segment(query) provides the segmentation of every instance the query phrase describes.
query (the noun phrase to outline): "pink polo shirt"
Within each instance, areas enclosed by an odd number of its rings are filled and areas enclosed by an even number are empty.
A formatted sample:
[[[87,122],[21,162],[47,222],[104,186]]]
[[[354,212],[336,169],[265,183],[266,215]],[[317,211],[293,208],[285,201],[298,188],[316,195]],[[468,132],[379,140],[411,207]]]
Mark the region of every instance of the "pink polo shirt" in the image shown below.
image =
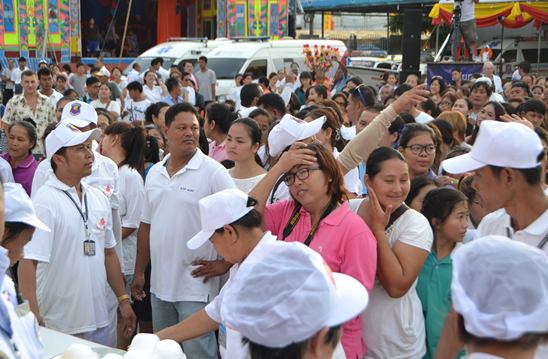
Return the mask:
[[[320,253],[325,261],[330,267],[332,271],[350,275],[362,283],[370,293],[374,285],[377,263],[377,242],[371,231],[361,218],[352,212],[347,202],[339,206],[325,218],[321,221],[317,231],[310,244],[310,248]],[[283,238],[283,231],[294,211],[295,205],[294,200],[285,200],[266,206],[264,217],[265,229],[270,231],[280,239]],[[362,358],[367,351],[365,344],[362,339],[362,319],[358,317],[343,325],[342,344],[347,358]],[[310,214],[301,208],[301,217],[291,233],[285,240],[289,242],[294,241],[304,242],[312,229]]]
[[[15,182],[21,184],[29,196],[31,195],[31,191],[34,174],[38,165],[38,162],[35,158],[33,154],[29,154],[27,158],[17,166],[11,169],[12,171]],[[8,152],[1,155],[2,158],[9,162],[10,157]]]
[[[208,156],[214,159],[218,162],[220,163],[223,161],[228,159],[228,158],[225,146],[226,144],[226,140],[219,144],[218,144],[214,141],[213,141],[209,143],[209,151]]]

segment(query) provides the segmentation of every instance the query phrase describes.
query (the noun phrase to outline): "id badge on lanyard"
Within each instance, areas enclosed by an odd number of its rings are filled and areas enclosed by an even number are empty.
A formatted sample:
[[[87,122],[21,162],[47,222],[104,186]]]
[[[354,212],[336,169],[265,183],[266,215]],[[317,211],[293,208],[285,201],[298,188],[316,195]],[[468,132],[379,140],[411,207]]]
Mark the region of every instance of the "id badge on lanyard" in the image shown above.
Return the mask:
[[[85,214],[80,207],[70,194],[66,191],[63,191],[68,197],[74,205],[78,211],[83,221],[84,226],[85,230],[86,238],[83,243],[84,256],[96,256],[96,245],[95,241],[91,240],[91,234],[88,226],[89,212],[87,202],[87,198],[85,194],[83,198],[84,202],[85,210]]]

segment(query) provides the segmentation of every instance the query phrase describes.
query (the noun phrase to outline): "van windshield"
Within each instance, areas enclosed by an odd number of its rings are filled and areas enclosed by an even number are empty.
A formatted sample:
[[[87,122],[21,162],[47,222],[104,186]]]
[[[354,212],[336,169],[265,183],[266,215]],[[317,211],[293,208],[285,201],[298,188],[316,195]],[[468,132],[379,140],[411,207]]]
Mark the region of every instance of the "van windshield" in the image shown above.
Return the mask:
[[[237,73],[238,74],[246,60],[245,58],[208,58],[207,67],[211,69],[215,72],[217,79],[233,79]]]
[[[127,75],[132,68],[132,67],[134,63],[138,63],[141,67],[141,71],[143,72],[149,69],[151,61],[157,57],[138,57],[129,65],[128,65],[124,71],[124,75]],[[176,59],[176,58],[167,57],[163,57],[164,62],[162,67],[168,70],[170,69],[170,67]]]

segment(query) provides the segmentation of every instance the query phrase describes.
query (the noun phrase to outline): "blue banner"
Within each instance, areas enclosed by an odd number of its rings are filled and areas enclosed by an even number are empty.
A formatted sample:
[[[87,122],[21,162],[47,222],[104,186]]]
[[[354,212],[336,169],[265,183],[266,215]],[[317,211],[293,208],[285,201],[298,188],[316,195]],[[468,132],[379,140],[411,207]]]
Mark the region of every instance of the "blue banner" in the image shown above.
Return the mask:
[[[481,74],[483,69],[483,63],[464,63],[427,63],[427,75],[428,87],[431,80],[434,76],[438,76],[443,78],[447,84],[453,84],[451,73],[453,69],[458,68],[462,71],[462,80],[471,80],[473,74]]]

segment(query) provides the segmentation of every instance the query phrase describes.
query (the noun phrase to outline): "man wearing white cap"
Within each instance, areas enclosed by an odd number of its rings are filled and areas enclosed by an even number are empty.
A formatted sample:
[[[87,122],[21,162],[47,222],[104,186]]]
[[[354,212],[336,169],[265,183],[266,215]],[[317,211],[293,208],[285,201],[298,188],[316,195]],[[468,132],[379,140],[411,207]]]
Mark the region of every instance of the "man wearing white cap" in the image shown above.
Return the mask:
[[[501,235],[538,248],[548,253],[548,198],[542,189],[542,168],[541,163],[545,155],[541,141],[534,131],[522,124],[493,121],[483,121],[476,140],[470,153],[443,161],[442,165],[445,171],[456,174],[475,171],[473,186],[484,208],[491,213],[485,216],[477,228],[476,237],[491,235]],[[455,343],[449,338],[457,338],[453,333],[448,333],[454,327],[446,322],[436,357],[443,358],[452,357],[452,353],[457,354],[459,343]],[[548,352],[539,350],[538,358],[547,358]]]
[[[499,236],[486,236],[461,247],[453,255],[453,272],[451,288],[453,307],[457,314],[459,336],[464,339],[469,359],[532,359],[538,346],[548,339],[548,257],[541,251],[533,247]],[[537,351],[536,358],[547,358]]]
[[[25,248],[25,256],[19,268],[22,295],[29,301],[32,310],[40,321],[50,328],[113,347],[117,338],[112,336],[112,321],[109,316],[106,288],[107,281],[118,298],[119,308],[124,324],[124,334],[129,336],[134,332],[136,319],[126,293],[119,260],[114,248],[116,244],[112,227],[113,223],[110,203],[101,191],[83,182],[83,178],[91,175],[93,163],[92,141],[101,136],[98,129],[83,132],[69,122],[63,121],[46,138],[47,161],[51,162],[54,173],[35,195],[33,199],[37,213],[47,226],[52,229],[49,233],[39,229]],[[83,109],[80,104],[74,104],[70,110],[75,114]]]
[[[35,317],[26,304],[19,305],[14,284],[6,270],[11,267],[22,257],[24,245],[30,240],[35,228],[50,232],[49,228],[37,218],[33,205],[28,195],[20,184],[10,183],[4,185],[3,192],[0,184],[0,212],[4,212],[4,216],[0,215],[0,224],[6,228],[0,228],[0,285],[1,289],[0,308],[0,352],[8,358],[23,358],[39,359],[42,354],[42,344],[38,334],[38,327]]]
[[[170,147],[170,154],[152,168],[148,173],[145,188],[146,196],[138,235],[137,256],[132,291],[134,298],[143,299],[144,273],[150,258],[152,271],[150,283],[151,301],[154,332],[175,324],[205,307],[219,292],[220,280],[218,276],[227,272],[230,266],[227,262],[218,260],[218,254],[210,244],[195,250],[189,250],[186,245],[189,239],[200,231],[199,200],[207,196],[227,188],[235,188],[235,184],[225,168],[218,162],[202,153],[198,148],[200,128],[197,112],[193,106],[187,103],[172,105],[165,114],[165,134]],[[216,341],[213,332],[208,335],[183,343],[183,350],[189,359],[217,359]],[[201,272],[216,272],[203,278],[199,277]]]
[[[96,141],[92,141],[93,162],[92,173],[81,181],[101,191],[109,200],[112,213],[112,227],[116,242],[116,251],[119,258],[123,258],[121,228],[121,221],[119,213],[119,177],[118,166],[109,158],[100,154],[97,150],[98,145]],[[73,101],[66,104],[62,110],[61,121],[69,123],[75,126],[82,131],[94,130],[97,126],[97,114],[95,110],[91,105],[81,101]],[[53,175],[51,161],[44,160],[40,162],[34,175],[32,186],[32,192],[33,196]],[[108,300],[110,304],[109,309],[111,320],[116,323],[118,304],[116,298],[111,289],[107,285]]]
[[[161,339],[171,339],[181,342],[220,329],[220,353],[223,358],[246,358],[245,351],[241,343],[242,337],[230,327],[226,327],[223,319],[220,314],[223,303],[223,294],[232,284],[238,280],[238,267],[244,260],[248,260],[254,256],[264,256],[271,244],[276,242],[276,238],[262,229],[262,216],[252,207],[257,203],[245,193],[237,189],[227,189],[203,198],[199,202],[201,230],[187,242],[188,249],[195,250],[205,245],[214,247],[219,254],[229,262],[235,264],[230,271],[230,278],[217,297],[203,309],[177,324],[162,330],[158,334]]]

